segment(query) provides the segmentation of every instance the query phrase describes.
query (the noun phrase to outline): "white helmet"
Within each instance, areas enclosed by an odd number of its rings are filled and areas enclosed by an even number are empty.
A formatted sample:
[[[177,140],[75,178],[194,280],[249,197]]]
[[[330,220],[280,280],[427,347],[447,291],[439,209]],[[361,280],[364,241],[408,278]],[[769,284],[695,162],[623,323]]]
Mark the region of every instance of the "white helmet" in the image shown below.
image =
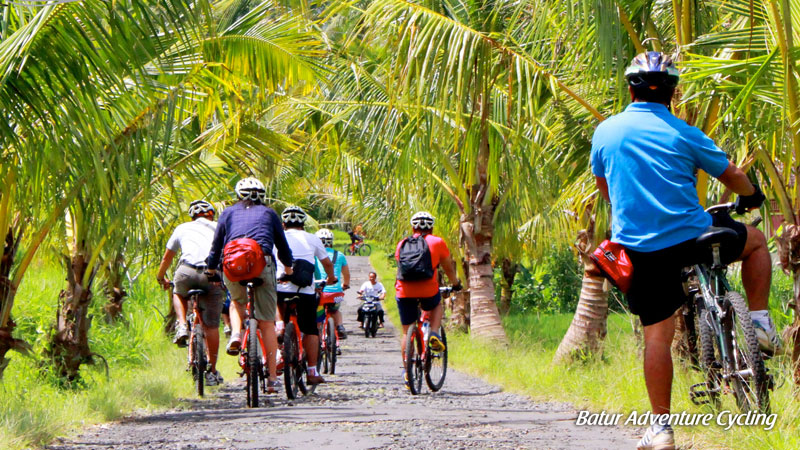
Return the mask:
[[[208,202],[204,200],[194,200],[190,205],[188,209],[188,214],[193,218],[199,215],[204,214],[210,211],[215,212],[213,205]]]
[[[295,224],[302,225],[305,223],[307,216],[305,212],[298,206],[291,205],[282,211],[281,218],[283,223],[288,224]]]
[[[433,229],[434,224],[435,220],[433,216],[429,213],[425,211],[420,211],[413,215],[410,221],[412,228],[425,230],[426,229]]]
[[[258,179],[251,177],[250,177],[239,180],[234,188],[238,199],[242,200],[249,199],[255,201],[260,201],[261,203],[265,203],[266,197],[266,191],[264,185]]]
[[[324,246],[332,248],[333,244],[334,236],[331,230],[324,228],[319,230],[314,234],[323,242]]]

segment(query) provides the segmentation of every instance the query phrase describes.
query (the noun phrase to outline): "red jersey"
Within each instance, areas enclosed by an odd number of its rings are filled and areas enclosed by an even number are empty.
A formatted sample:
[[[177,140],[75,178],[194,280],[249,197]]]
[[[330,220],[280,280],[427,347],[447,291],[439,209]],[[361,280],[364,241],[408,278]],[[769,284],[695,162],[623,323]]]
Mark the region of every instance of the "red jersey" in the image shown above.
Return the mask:
[[[425,239],[430,251],[435,275],[430,279],[426,280],[408,281],[396,280],[395,289],[397,298],[412,298],[433,297],[439,292],[438,273],[438,267],[442,259],[450,256],[449,250],[443,239],[431,234],[426,234]],[[395,259],[399,261],[399,252],[403,241],[401,240],[397,245],[395,255]],[[415,233],[414,236],[419,236],[421,233]]]

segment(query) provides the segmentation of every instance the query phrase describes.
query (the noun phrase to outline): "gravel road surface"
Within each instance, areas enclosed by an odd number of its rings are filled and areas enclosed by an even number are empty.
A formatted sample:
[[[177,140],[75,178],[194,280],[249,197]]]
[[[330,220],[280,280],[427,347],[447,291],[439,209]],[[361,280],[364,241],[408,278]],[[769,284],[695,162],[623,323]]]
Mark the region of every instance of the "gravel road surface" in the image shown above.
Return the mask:
[[[91,427],[76,438],[57,442],[46,448],[55,450],[78,449],[328,449],[523,449],[635,449],[636,438],[630,429],[611,427],[579,427],[574,425],[577,412],[567,403],[534,403],[519,395],[508,393],[479,379],[449,369],[443,390],[430,394],[425,386],[423,395],[413,396],[403,386],[398,332],[388,321],[377,337],[368,339],[359,332],[355,312],[359,304],[354,291],[364,282],[371,267],[367,257],[349,257],[353,289],[348,291],[343,309],[346,327],[350,333],[338,362],[336,376],[325,375],[328,383],[320,386],[313,395],[289,403],[282,391],[270,397],[270,405],[256,409],[245,409],[244,380],[226,374],[226,384],[204,401],[188,400],[184,408],[153,415],[135,416],[116,423]]]

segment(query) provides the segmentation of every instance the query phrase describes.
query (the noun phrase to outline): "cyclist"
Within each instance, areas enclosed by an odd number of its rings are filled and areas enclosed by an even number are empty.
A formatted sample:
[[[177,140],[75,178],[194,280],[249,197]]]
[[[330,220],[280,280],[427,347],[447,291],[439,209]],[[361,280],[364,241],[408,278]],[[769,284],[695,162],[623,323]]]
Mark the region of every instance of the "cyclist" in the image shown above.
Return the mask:
[[[360,230],[360,224],[356,229],[352,229],[347,232],[351,240],[350,250],[351,254],[355,254],[355,247],[357,243],[363,241],[364,238],[363,235],[359,234],[358,230]]]
[[[426,311],[430,311],[430,335],[428,345],[434,352],[443,352],[446,346],[438,333],[443,315],[437,272],[437,267],[441,267],[445,272],[455,291],[461,290],[461,283],[458,279],[447,245],[440,237],[433,235],[434,217],[427,212],[421,211],[413,215],[410,221],[413,231],[412,236],[401,240],[396,247],[395,258],[398,262],[398,277],[395,285],[398,309],[404,336],[407,332],[409,327],[419,319],[419,307]],[[424,267],[415,273],[423,273],[424,278],[415,275],[414,280],[408,280],[410,273],[414,268],[406,269],[408,261],[421,263]],[[405,338],[400,343],[403,354],[405,356]],[[405,369],[403,373],[405,379]]]
[[[290,281],[283,281],[278,284],[278,306],[284,323],[288,323],[285,313],[285,300],[297,297],[296,303],[297,323],[303,336],[302,340],[307,359],[307,382],[312,385],[326,382],[319,374],[316,368],[319,346],[319,335],[316,318],[318,301],[314,287],[315,258],[320,260],[327,276],[327,283],[333,284],[337,282],[331,262],[322,243],[318,237],[303,230],[307,215],[299,206],[289,206],[282,212],[281,217],[285,231],[287,240],[294,256],[294,277],[290,277]],[[285,265],[279,262],[278,267],[278,279],[284,279]]]
[[[344,254],[333,249],[333,243],[334,237],[331,230],[322,228],[315,233],[319,237],[326,249],[327,255],[334,265],[334,275],[339,280],[337,283],[326,285],[323,291],[323,295],[338,299],[328,308],[333,312],[333,316],[339,338],[343,340],[347,338],[346,331],[343,325],[343,320],[340,308],[341,303],[344,298],[343,292],[350,288],[350,271]],[[322,262],[318,259],[316,263],[316,277],[321,280],[324,269]]]
[[[633,102],[621,113],[598,125],[592,140],[591,165],[600,194],[612,205],[612,241],[624,245],[634,267],[634,274],[627,298],[631,311],[639,316],[644,328],[645,349],[644,362],[645,379],[653,413],[665,419],[669,413],[673,370],[670,349],[675,327],[673,313],[685,302],[681,280],[681,269],[701,261],[702,257],[694,242],[712,222],[712,217],[704,211],[698,200],[696,188],[696,169],[701,169],[720,180],[726,187],[740,195],[738,213],[760,206],[765,198],[759,188],[751,183],[743,171],[728,160],[726,155],[700,130],[675,117],[669,109],[679,78],[679,72],[670,57],[658,52],[638,54],[625,72]],[[714,217],[713,225],[732,228],[740,236],[736,244],[722,250],[723,263],[742,260],[742,279],[761,347],[771,352],[780,344],[767,311],[771,272],[771,263],[764,236],[759,230],[725,217]],[[651,426],[639,443],[639,449],[674,449],[673,429],[661,419]]]
[[[224,299],[224,292],[218,284],[209,282],[204,272],[206,268],[205,258],[209,251],[217,224],[214,220],[215,211],[213,206],[205,200],[196,200],[189,205],[188,212],[192,220],[176,227],[168,241],[156,278],[165,290],[169,289],[170,282],[165,275],[175,256],[180,250],[181,255],[174,273],[174,290],[173,303],[177,316],[178,323],[174,341],[179,347],[185,347],[189,336],[186,316],[187,312],[188,291],[192,289],[203,289],[208,293],[199,299],[209,357],[210,369],[205,375],[207,385],[211,386],[223,383],[223,379],[216,369],[216,365],[219,343],[219,322]]]
[[[291,266],[292,255],[278,217],[274,210],[264,205],[266,196],[265,186],[257,179],[251,177],[240,180],[235,187],[235,192],[239,202],[225,209],[221,215],[207,261],[209,269],[209,274],[213,275],[223,259],[223,248],[229,241],[242,237],[249,237],[257,242],[265,255],[265,266],[259,277],[262,281],[262,285],[254,287],[254,314],[268,353],[268,380],[272,389],[277,384],[276,355],[278,346],[275,331],[275,318],[277,298],[276,292],[275,263],[273,256],[274,247],[279,260]],[[227,347],[227,354],[237,356],[241,346],[241,329],[247,301],[247,288],[222,276],[231,297],[230,315],[232,332]]]
[[[367,297],[378,298],[377,308],[379,317],[380,327],[384,327],[384,311],[381,302],[385,299],[386,291],[382,283],[377,281],[377,272],[371,271],[368,276],[368,280],[363,283],[358,292],[358,294]],[[357,310],[357,319],[361,324],[360,328],[363,328],[364,315],[363,312],[363,305]]]

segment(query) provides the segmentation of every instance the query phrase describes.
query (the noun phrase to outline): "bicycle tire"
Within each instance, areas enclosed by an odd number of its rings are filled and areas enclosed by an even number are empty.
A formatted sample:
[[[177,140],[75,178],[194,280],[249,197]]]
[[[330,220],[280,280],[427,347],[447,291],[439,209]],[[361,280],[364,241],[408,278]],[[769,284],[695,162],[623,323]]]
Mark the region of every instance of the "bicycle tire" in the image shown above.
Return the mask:
[[[294,324],[290,321],[286,325],[283,342],[284,342],[284,384],[287,397],[290,401],[297,398],[298,388],[296,371],[297,373],[299,362],[297,356],[298,354],[296,332]]]
[[[247,353],[247,357],[249,369],[249,374],[247,386],[249,390],[249,396],[250,402],[249,407],[255,408],[259,406],[259,392],[260,384],[259,379],[262,372],[262,365],[258,353],[259,345],[257,331],[257,319],[250,318],[248,325]]]
[[[318,324],[318,332],[319,338],[317,367],[317,371],[320,373],[327,374],[327,368],[328,364],[327,359],[326,348],[324,344],[325,342],[324,327]]]
[[[714,409],[718,409],[720,405],[720,398],[718,390],[721,385],[719,370],[718,356],[721,353],[715,351],[717,341],[710,323],[711,319],[711,313],[704,308],[695,313],[696,328],[698,335],[700,359],[699,362],[706,384],[706,388],[708,392],[708,400]]]
[[[444,383],[447,372],[447,364],[448,354],[446,334],[444,327],[440,326],[440,334],[442,341],[445,345],[445,349],[443,352],[436,354],[429,349],[426,355],[425,368],[425,377],[426,383],[431,391],[436,392],[440,390]]]
[[[423,362],[421,358],[422,348],[421,338],[417,332],[417,324],[415,323],[410,326],[406,335],[405,359],[406,363],[406,375],[408,379],[408,383],[409,389],[412,395],[417,395],[421,392],[423,373]]]
[[[366,243],[359,247],[357,252],[359,256],[370,256],[371,254],[371,250],[372,250],[370,245]]]
[[[325,324],[326,330],[326,349],[329,366],[329,374],[334,375],[335,371],[337,359],[337,345],[335,325],[334,321],[332,317],[326,317]]]
[[[727,335],[735,338],[740,335],[744,334],[744,343],[740,340],[730,343],[736,353],[730,353],[736,357],[733,362],[737,364],[730,369],[736,372],[749,369],[753,372],[749,381],[737,376],[731,377],[731,383],[738,406],[743,413],[752,410],[766,414],[770,413],[770,404],[768,382],[766,370],[750,315],[748,306],[742,295],[736,292],[727,292],[724,299],[731,304],[732,310],[732,321],[726,321],[726,326],[732,326]]]
[[[205,374],[206,368],[206,360],[203,335],[199,330],[193,333],[191,345],[193,350],[193,354],[195,382],[196,391],[199,397],[203,397],[204,395]]]
[[[305,355],[302,360],[301,360],[296,373],[297,379],[297,383],[299,391],[305,396],[310,395],[315,391],[316,385],[311,385],[307,383],[307,361]]]

